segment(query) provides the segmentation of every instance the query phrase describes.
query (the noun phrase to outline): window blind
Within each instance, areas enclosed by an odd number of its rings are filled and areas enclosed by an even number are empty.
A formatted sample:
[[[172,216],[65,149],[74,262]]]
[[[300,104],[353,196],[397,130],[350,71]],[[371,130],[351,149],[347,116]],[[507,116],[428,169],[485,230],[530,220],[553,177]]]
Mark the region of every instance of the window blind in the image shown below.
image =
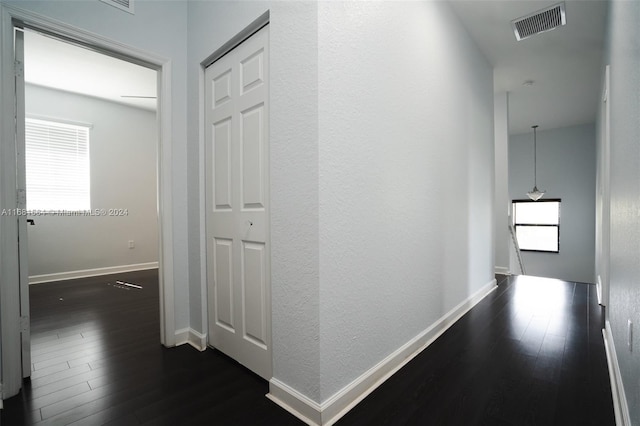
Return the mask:
[[[27,210],[33,211],[38,210],[49,211],[56,210],[77,211],[90,210],[90,169],[89,146],[89,127],[36,119],[27,118],[25,124],[25,136],[26,148],[25,152],[26,170]]]

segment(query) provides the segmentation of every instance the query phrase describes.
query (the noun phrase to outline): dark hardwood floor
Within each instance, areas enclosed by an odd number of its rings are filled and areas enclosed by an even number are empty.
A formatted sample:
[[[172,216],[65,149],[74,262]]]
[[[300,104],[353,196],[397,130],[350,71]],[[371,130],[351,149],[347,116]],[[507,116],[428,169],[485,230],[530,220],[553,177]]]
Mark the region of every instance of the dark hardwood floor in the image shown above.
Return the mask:
[[[603,321],[601,308],[597,303],[595,286],[527,276],[509,277],[501,276],[498,289],[482,301],[437,340],[347,414],[338,424],[342,426],[367,424],[386,425],[615,425],[612,399],[601,326]]]
[[[271,424],[277,425],[300,424],[297,419],[267,399],[268,383],[219,352],[211,350],[200,352],[187,345],[169,349],[163,348],[159,342],[159,296],[156,270],[36,285],[31,286],[32,340],[32,375],[19,395],[5,401],[5,409],[1,411],[2,426],[35,424],[76,425],[184,424],[189,425],[209,424],[230,425]],[[141,285],[142,289],[117,285],[116,280]]]
[[[199,352],[187,345],[166,350],[159,343],[157,271],[131,273],[31,286],[33,373],[20,395],[7,400],[1,414],[2,425],[54,424],[95,425],[174,424],[197,425],[289,425],[302,423],[263,396],[269,391],[266,382],[215,350]],[[615,425],[602,333],[602,314],[592,285],[529,277],[504,277],[498,288],[431,345],[341,419],[338,425]],[[115,285],[116,279],[140,285],[142,290]]]

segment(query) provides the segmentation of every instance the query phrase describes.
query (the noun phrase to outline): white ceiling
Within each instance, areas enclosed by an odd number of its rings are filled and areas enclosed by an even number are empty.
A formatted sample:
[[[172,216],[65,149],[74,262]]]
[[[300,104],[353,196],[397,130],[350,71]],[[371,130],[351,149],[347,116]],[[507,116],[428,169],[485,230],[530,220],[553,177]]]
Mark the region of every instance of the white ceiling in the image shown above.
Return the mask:
[[[517,42],[511,26],[512,20],[558,3],[558,1],[494,0],[451,0],[453,7],[463,24],[494,67],[494,92],[509,91],[509,133],[516,134],[531,132],[531,125],[538,124],[541,130],[594,122],[600,97],[600,83],[607,2],[596,0],[565,0],[567,24],[554,30]],[[526,80],[533,80],[535,85],[528,87],[522,85]]]
[[[529,133],[531,125],[538,124],[541,130],[594,122],[600,95],[600,78],[607,2],[598,0],[566,0],[567,25],[519,42],[514,37],[510,22],[515,19],[557,3],[557,1],[531,0],[450,0],[456,13],[494,68],[494,92],[509,91],[510,118],[509,122],[510,134]],[[30,32],[25,32],[25,79],[31,83],[94,96],[153,110],[156,106],[156,99],[124,99],[121,95],[156,96],[156,72],[152,70]],[[522,86],[526,80],[534,80],[534,86]]]
[[[48,37],[29,31],[25,31],[25,82],[53,88],[65,91],[83,94],[150,110],[156,110],[157,99],[126,98],[122,96],[141,96],[156,97],[157,83],[157,75],[156,71]]]

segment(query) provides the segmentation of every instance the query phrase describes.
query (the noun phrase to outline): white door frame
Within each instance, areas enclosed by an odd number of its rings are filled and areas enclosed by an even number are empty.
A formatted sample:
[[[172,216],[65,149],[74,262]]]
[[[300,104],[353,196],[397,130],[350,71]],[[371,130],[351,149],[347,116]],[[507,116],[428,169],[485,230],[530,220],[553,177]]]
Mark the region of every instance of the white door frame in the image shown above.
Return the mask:
[[[27,236],[27,216],[18,216],[18,241],[20,301],[22,360],[22,374],[23,378],[31,376],[31,348],[30,315],[28,253],[28,242],[26,238],[21,240],[19,238]],[[14,37],[14,59],[18,68],[15,72],[16,86],[15,107],[17,117],[24,117],[26,113],[25,108],[24,52],[24,31],[14,31]],[[25,164],[24,156],[26,148],[25,120],[16,120],[15,126],[16,136],[16,164]],[[17,166],[16,182],[17,190],[17,208],[26,210],[26,167]]]
[[[601,150],[602,160],[600,174],[600,183],[602,186],[601,202],[602,206],[600,229],[600,234],[599,249],[600,259],[596,259],[599,265],[598,271],[597,284],[599,299],[599,303],[603,306],[608,306],[609,302],[610,262],[610,224],[611,220],[610,209],[611,200],[610,189],[610,82],[610,66],[606,65],[605,69],[603,94],[602,103],[603,101],[604,115],[602,124],[602,143]],[[606,310],[604,315],[608,316],[608,310]]]
[[[157,113],[158,139],[158,156],[157,160],[158,180],[159,262],[160,328],[161,343],[168,347],[175,346],[174,277],[172,217],[171,116],[171,63],[169,59],[146,52],[16,7],[0,4],[0,29],[2,43],[0,47],[0,69],[1,73],[0,90],[0,209],[16,209],[16,154],[15,137],[16,131],[14,119],[16,86],[14,76],[14,26],[25,27],[53,35],[61,39],[131,62],[157,70],[158,74],[158,109]],[[2,392],[0,400],[17,394],[21,388],[22,380],[20,332],[19,262],[18,251],[18,221],[13,217],[0,217],[0,325],[2,338],[0,342]]]

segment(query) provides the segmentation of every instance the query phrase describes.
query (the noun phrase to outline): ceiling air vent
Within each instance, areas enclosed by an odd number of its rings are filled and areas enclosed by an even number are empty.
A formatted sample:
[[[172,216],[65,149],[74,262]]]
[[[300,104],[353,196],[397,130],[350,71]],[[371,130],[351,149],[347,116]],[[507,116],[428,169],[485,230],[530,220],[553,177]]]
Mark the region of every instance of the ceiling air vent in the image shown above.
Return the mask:
[[[518,41],[528,38],[536,34],[552,30],[558,27],[566,24],[565,6],[564,2],[517,19],[511,22],[515,36]]]
[[[104,3],[108,4],[117,8],[123,10],[132,14],[134,14],[133,1],[135,0],[99,0]]]

